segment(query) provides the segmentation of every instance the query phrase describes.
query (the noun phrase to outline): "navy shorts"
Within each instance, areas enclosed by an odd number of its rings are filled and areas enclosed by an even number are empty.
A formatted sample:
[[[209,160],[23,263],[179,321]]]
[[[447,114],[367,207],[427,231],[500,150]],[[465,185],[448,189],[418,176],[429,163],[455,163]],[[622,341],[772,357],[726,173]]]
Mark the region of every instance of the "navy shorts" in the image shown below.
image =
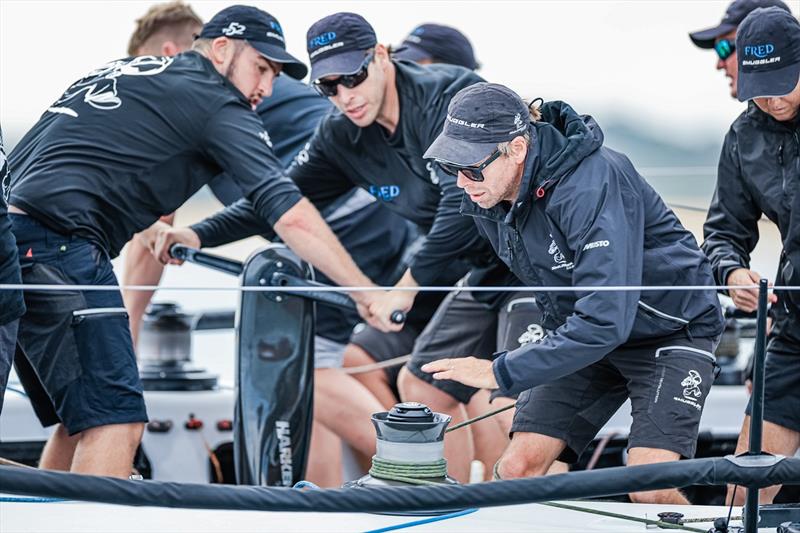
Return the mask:
[[[566,376],[519,394],[511,431],[542,434],[564,441],[567,447],[559,458],[562,462],[574,463],[614,413],[630,398],[632,409],[632,422],[627,448],[643,447],[670,450],[690,459],[695,454],[700,420],[704,404],[714,379],[716,364],[713,353],[719,339],[703,338],[688,339],[683,333],[665,338],[629,343],[618,348],[598,362]]]
[[[768,421],[793,431],[800,432],[800,366],[800,348],[793,341],[782,335],[772,335],[769,340],[766,357],[764,377],[764,420]],[[752,409],[752,396],[746,410],[746,415],[751,415]]]
[[[147,415],[126,313],[120,291],[116,289],[107,291],[46,291],[26,290],[24,294],[28,312],[20,319],[15,364],[20,379],[43,426],[62,423],[71,435],[90,428],[112,424],[147,422]],[[46,228],[28,215],[11,215],[13,231],[17,239],[23,284],[118,285],[107,253],[87,239],[62,235]]]
[[[411,359],[405,366],[411,373],[462,403],[468,403],[478,389],[450,380],[435,380],[431,374],[420,370],[424,364],[440,359],[473,356],[488,359],[497,351],[514,350],[525,344],[539,340],[545,334],[540,325],[541,313],[531,293],[511,292],[506,295],[499,310],[486,303],[476,300],[468,289],[462,289],[448,294],[426,327],[416,340]]]

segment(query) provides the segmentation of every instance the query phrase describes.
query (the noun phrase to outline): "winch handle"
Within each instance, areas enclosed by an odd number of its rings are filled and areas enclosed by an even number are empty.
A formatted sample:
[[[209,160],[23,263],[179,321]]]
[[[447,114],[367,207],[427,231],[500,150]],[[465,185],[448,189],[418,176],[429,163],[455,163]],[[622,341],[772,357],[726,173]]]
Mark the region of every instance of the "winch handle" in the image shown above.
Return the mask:
[[[396,310],[391,313],[390,317],[390,321],[394,324],[403,324],[406,320],[406,313],[401,310]]]
[[[169,254],[173,258],[205,266],[217,270],[238,276],[242,273],[243,267],[242,263],[234,260],[200,251],[200,250],[176,243],[169,248]]]

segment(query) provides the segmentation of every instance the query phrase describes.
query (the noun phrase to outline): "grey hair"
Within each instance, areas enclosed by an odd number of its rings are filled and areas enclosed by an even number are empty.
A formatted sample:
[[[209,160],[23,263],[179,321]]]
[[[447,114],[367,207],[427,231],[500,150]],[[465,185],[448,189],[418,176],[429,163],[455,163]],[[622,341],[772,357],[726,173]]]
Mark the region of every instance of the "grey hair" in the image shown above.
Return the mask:
[[[512,141],[502,142],[497,145],[497,149],[501,154],[505,155],[509,155],[509,145],[514,139]],[[529,132],[526,132],[514,138],[522,137],[525,141],[527,145],[531,145],[531,136]]]

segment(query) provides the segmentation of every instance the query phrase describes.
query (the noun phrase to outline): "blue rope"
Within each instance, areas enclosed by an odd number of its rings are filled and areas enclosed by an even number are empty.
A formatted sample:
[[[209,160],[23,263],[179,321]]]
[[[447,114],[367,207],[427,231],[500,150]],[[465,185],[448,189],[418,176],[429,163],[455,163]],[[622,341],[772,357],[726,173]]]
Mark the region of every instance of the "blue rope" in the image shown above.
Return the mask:
[[[291,488],[300,490],[305,489],[319,489],[321,488],[312,482],[304,480],[300,480]]]
[[[407,528],[450,519],[470,514],[479,510],[475,508],[460,511],[413,521],[372,530],[365,531],[365,533],[380,533]]]
[[[59,498],[48,498],[26,497],[14,497],[0,496],[0,503],[45,503],[62,502],[67,500]]]

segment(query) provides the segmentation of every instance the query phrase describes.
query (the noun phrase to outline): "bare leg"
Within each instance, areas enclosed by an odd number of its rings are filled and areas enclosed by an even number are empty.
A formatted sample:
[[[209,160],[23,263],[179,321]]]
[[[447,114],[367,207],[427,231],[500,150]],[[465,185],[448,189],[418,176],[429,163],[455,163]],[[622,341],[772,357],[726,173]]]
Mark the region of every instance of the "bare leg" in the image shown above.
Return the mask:
[[[144,423],[126,423],[101,426],[88,429],[82,432],[76,448],[70,472],[77,473],[128,478],[131,473],[133,460],[143,432]]]
[[[339,368],[315,369],[314,417],[316,421],[328,428],[367,460],[367,468],[376,448],[376,435],[371,420],[372,414],[385,410],[367,388],[350,376],[345,374]]]
[[[794,455],[800,447],[800,433],[764,420],[763,427],[763,434],[762,449],[768,453],[790,457]],[[749,447],[750,416],[745,416],[735,454],[738,455],[747,451]],[[759,504],[770,504],[781,489],[780,485],[762,488],[759,493]],[[734,505],[744,505],[746,497],[746,489],[740,487],[736,492]],[[726,501],[729,505],[733,490],[733,486],[729,486]]]
[[[323,488],[331,488],[340,487],[342,483],[342,465],[341,440],[321,423],[314,421],[312,429],[311,442],[306,476],[308,480]]]
[[[353,374],[352,377],[358,381],[371,392],[374,396],[382,405],[384,410],[390,410],[398,401],[388,381],[387,374],[381,369],[372,371],[358,374]],[[353,367],[374,364],[376,361],[362,348],[354,344],[348,344],[345,349],[344,354],[344,367]]]
[[[70,471],[76,447],[81,437],[81,433],[69,437],[66,429],[62,424],[58,424],[54,432],[48,440],[43,450],[39,465],[40,468],[50,470]]]
[[[398,379],[398,383],[403,401],[414,401],[424,403],[435,412],[443,413],[452,416],[451,426],[466,420],[466,412],[463,405],[453,397],[411,374],[407,369],[403,368]],[[470,428],[467,427],[447,434],[444,441],[444,453],[448,463],[448,471],[450,475],[462,483],[467,483],[469,479],[470,465],[474,455],[474,449]]]
[[[534,433],[517,432],[513,434],[510,442],[499,461],[497,468],[500,479],[510,479],[545,475],[565,448],[565,442],[548,436]]]
[[[629,449],[627,466],[659,463],[680,460],[680,454],[667,450],[651,448],[638,447]],[[666,504],[685,505],[690,503],[676,488],[633,493],[628,495],[633,503]]]
[[[163,272],[163,265],[156,260],[145,246],[139,236],[135,235],[127,246],[124,262],[123,285],[158,285]],[[152,298],[154,291],[144,291],[122,290],[123,298],[129,317],[130,327],[134,348],[136,348],[143,315]],[[172,225],[174,221],[174,214],[162,217],[162,221]]]
[[[475,459],[481,461],[484,465],[485,480],[491,480],[493,466],[509,443],[508,432],[501,427],[501,423],[492,419],[514,410],[510,410],[469,425],[472,430],[475,449]],[[477,392],[466,406],[466,411],[469,418],[473,418],[481,415],[510,403],[515,403],[513,399],[498,398],[490,405],[489,400],[490,393],[485,389]]]

